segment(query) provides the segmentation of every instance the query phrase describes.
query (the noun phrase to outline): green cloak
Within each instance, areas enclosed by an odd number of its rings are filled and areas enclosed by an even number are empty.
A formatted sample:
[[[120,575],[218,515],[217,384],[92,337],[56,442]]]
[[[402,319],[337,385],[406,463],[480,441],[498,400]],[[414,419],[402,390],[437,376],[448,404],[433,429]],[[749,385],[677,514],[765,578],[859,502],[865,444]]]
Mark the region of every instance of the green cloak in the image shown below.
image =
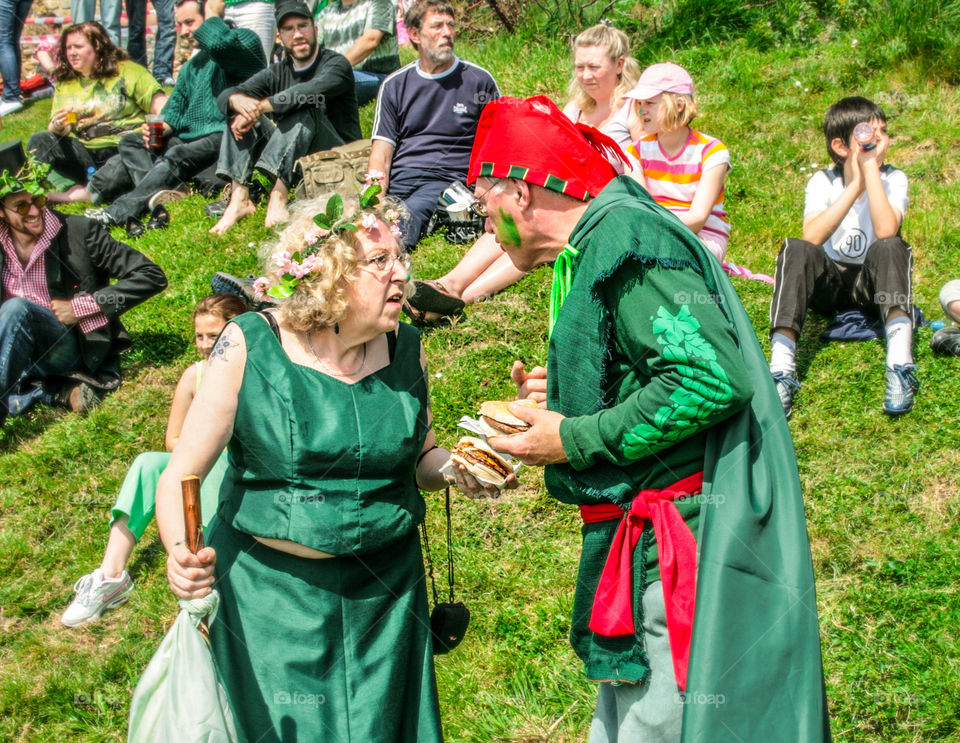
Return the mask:
[[[617,178],[592,203],[571,236],[571,245],[613,212],[618,220],[629,219],[633,231],[621,241],[589,249],[600,254],[578,257],[575,284],[584,282],[580,271],[588,265],[593,288],[629,260],[673,266],[693,265],[700,274],[739,337],[741,354],[756,391],[749,406],[709,430],[704,455],[704,483],[698,539],[697,596],[684,710],[682,743],[822,743],[830,740],[813,574],[803,503],[791,434],[754,329],[727,275],[694,235],[630,178]],[[550,388],[580,392],[564,396],[560,410],[566,415],[589,415],[607,404],[603,398],[608,319],[596,292],[571,292],[559,315],[576,312],[575,352],[551,364]],[[547,483],[578,483],[585,502],[594,502],[622,489],[623,475],[614,465],[593,467],[575,474],[567,464],[547,467]],[[552,358],[563,338],[551,337]]]

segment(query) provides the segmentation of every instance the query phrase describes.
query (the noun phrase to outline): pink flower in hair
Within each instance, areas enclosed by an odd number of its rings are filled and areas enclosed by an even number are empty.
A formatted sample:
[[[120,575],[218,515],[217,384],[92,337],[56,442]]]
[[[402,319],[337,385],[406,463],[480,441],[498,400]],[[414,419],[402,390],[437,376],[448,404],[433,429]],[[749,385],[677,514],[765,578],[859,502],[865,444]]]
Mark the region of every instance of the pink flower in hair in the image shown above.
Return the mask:
[[[364,213],[361,219],[361,226],[366,230],[370,230],[375,227],[377,222],[377,218],[375,214],[368,212]]]
[[[388,209],[385,213],[385,217],[387,221],[396,221],[400,216],[398,211],[394,209]]]
[[[309,274],[319,272],[323,265],[323,259],[319,256],[315,254],[306,257],[300,265],[301,269],[304,272],[298,278]]]
[[[396,223],[391,222],[389,226],[390,231],[395,237],[400,238],[402,235],[402,231]]]
[[[254,295],[258,301],[262,301],[266,295],[271,285],[270,280],[265,276],[261,276],[255,280],[253,286]]]

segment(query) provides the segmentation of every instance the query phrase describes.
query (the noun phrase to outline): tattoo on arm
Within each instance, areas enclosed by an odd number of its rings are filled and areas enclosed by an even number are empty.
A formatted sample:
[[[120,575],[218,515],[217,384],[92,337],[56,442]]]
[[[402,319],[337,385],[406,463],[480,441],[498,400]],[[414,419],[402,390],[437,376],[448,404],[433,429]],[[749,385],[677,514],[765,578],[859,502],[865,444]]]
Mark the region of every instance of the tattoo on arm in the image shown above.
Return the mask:
[[[234,349],[238,348],[240,344],[233,338],[232,327],[228,326],[220,335],[213,348],[209,360],[211,363],[219,359],[225,362],[232,360]]]

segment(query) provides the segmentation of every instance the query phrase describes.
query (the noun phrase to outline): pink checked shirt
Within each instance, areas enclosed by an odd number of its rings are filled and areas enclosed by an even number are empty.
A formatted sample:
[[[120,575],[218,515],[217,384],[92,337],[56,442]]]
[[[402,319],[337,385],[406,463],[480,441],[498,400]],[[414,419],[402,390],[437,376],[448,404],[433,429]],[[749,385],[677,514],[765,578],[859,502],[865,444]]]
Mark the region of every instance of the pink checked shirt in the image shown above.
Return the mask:
[[[51,304],[46,278],[45,255],[53,239],[59,232],[62,226],[59,220],[51,216],[44,207],[44,230],[36,242],[25,267],[21,262],[16,252],[9,226],[5,223],[0,223],[0,241],[5,257],[0,285],[0,298],[3,302],[12,297],[22,297],[49,309]],[[70,302],[73,313],[78,320],[79,327],[82,333],[87,334],[107,324],[109,319],[100,311],[99,306],[90,294],[80,293],[73,297]]]

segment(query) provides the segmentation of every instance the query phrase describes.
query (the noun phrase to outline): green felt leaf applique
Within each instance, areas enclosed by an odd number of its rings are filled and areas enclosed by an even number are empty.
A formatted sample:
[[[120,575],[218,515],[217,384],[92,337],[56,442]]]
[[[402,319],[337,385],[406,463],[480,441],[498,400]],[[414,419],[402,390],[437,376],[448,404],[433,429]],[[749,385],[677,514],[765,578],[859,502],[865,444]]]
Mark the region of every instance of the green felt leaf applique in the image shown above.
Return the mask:
[[[681,377],[680,386],[673,390],[668,398],[669,404],[662,406],[653,414],[652,423],[641,423],[633,427],[624,435],[621,443],[624,456],[631,459],[639,459],[674,444],[706,426],[714,414],[733,398],[733,390],[726,372],[717,361],[716,349],[700,333],[701,323],[692,314],[687,305],[682,305],[675,315],[661,305],[651,326],[657,341],[662,347],[663,358],[675,366]]]

